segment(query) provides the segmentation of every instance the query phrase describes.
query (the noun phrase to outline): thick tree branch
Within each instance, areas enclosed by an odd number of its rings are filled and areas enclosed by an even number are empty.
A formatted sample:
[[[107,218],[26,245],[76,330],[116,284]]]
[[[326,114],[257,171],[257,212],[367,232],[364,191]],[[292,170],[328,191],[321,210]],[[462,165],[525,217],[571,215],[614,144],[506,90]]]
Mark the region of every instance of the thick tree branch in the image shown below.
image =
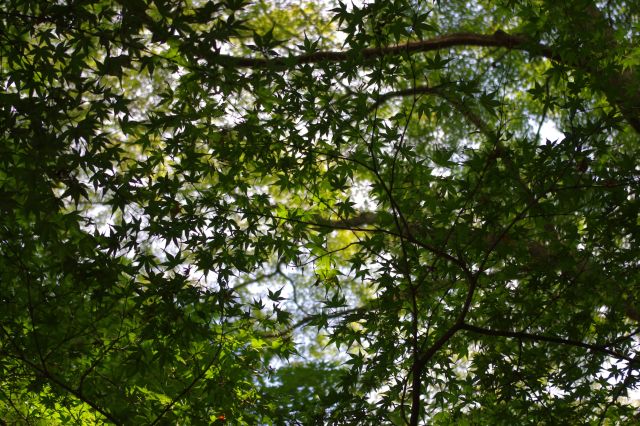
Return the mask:
[[[291,68],[297,65],[331,62],[342,62],[359,58],[366,60],[386,56],[429,52],[454,47],[495,47],[529,52],[531,55],[544,57],[590,73],[597,81],[601,70],[587,62],[563,58],[554,48],[534,41],[523,35],[512,35],[498,29],[494,34],[454,33],[435,37],[427,40],[415,41],[393,46],[372,47],[359,50],[343,51],[320,51],[301,55],[285,57],[263,58],[240,57],[229,55],[217,55],[206,58],[213,64],[242,68]],[[606,85],[602,88],[612,104],[618,106],[624,117],[636,132],[640,132],[640,85],[637,71],[634,69],[612,74],[606,78]]]
[[[636,132],[640,133],[640,74],[636,68],[615,72],[609,72],[603,79],[602,68],[585,61],[565,60],[555,48],[534,41],[523,35],[510,35],[499,29],[493,35],[462,32],[444,35],[425,40],[409,42],[399,45],[367,48],[354,51],[320,51],[301,55],[285,57],[263,58],[240,57],[231,55],[209,54],[206,59],[212,64],[242,68],[289,68],[297,65],[327,62],[341,62],[360,57],[367,59],[391,55],[429,52],[451,47],[498,47],[529,52],[532,55],[545,57],[585,71],[591,74],[596,82],[602,82],[599,87],[607,96],[610,102],[618,107],[625,119]],[[593,28],[606,28],[604,44],[610,49],[616,44],[613,31],[596,6],[592,5],[582,17],[587,16],[591,19]],[[47,22],[57,25],[61,19],[47,16],[35,16],[12,12],[0,12],[5,15],[38,23]],[[590,24],[582,20],[578,23],[582,27]],[[88,32],[77,27],[77,31]],[[154,52],[148,52],[154,56],[158,56]],[[583,56],[589,56],[590,52]]]
[[[211,58],[220,65],[247,68],[266,68],[270,67],[279,68],[283,67],[287,68],[297,65],[327,62],[342,62],[356,58],[371,59],[385,56],[394,55],[429,52],[451,47],[473,46],[478,47],[501,47],[516,50],[522,50],[553,59],[558,59],[549,47],[531,41],[525,37],[517,35],[510,35],[502,31],[497,31],[493,34],[456,33],[435,37],[427,40],[415,41],[393,46],[371,47],[360,50],[344,51],[320,51],[296,56],[268,58],[251,58],[226,55],[217,55]]]

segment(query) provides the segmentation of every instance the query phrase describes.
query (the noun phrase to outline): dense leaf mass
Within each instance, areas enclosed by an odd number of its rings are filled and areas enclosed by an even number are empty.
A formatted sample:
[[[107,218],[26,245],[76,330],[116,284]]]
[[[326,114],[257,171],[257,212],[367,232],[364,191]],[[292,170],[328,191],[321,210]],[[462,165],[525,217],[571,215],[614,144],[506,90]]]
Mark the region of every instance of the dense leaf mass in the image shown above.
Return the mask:
[[[640,302],[640,3],[636,0],[476,0],[472,1],[378,0],[351,3],[298,0],[1,0],[0,11],[0,424],[269,424],[292,425],[331,424],[620,424],[638,421]]]

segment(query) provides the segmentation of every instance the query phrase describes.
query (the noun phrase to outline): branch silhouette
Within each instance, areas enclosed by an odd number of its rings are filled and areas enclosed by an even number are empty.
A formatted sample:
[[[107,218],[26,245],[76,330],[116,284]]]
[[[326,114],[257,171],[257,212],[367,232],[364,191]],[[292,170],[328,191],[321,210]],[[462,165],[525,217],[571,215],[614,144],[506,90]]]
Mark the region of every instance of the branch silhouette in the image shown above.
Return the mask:
[[[524,332],[519,332],[504,330],[489,329],[471,325],[464,322],[460,327],[460,329],[479,334],[491,336],[522,339],[559,344],[583,348],[593,352],[597,352],[609,355],[617,359],[627,361],[633,365],[639,361],[631,357],[620,353],[613,350],[609,349],[610,344],[593,344],[580,341],[553,336],[548,336]]]
[[[560,59],[549,47],[532,41],[524,36],[516,35],[511,35],[499,30],[492,34],[482,34],[462,32],[444,35],[425,40],[414,41],[392,46],[370,47],[359,50],[337,51],[319,51],[295,56],[267,58],[254,58],[220,54],[213,57],[216,63],[223,66],[227,66],[247,68],[266,68],[270,67],[279,68],[283,67],[287,68],[304,64],[312,64],[326,62],[342,62],[357,58],[372,59],[385,56],[429,52],[451,47],[462,47],[466,46],[483,47],[501,47],[516,50],[527,51],[534,54],[556,60]]]

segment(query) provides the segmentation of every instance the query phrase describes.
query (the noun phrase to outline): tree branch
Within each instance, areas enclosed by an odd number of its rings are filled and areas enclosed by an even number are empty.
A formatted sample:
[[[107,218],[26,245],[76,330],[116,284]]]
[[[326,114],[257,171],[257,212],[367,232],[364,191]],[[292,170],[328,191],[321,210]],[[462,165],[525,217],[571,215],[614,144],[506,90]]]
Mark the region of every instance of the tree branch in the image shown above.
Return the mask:
[[[335,229],[339,229],[348,230],[360,227],[364,225],[375,225],[377,221],[377,214],[369,211],[362,211],[355,216],[348,218],[342,218],[333,220],[327,219],[319,215],[314,216],[314,221],[322,227],[327,227]]]
[[[417,426],[419,422],[421,389],[422,385],[422,374],[426,365],[435,354],[463,327],[465,318],[469,311],[477,285],[478,276],[472,274],[467,268],[463,268],[469,281],[469,288],[466,295],[464,304],[456,319],[455,323],[432,345],[415,360],[412,367],[412,405],[410,422],[410,426]]]
[[[304,64],[312,64],[326,62],[343,62],[355,58],[372,59],[385,56],[434,51],[450,47],[470,46],[481,47],[502,47],[514,50],[526,51],[552,59],[559,59],[548,46],[536,43],[523,36],[517,35],[510,35],[502,31],[497,31],[493,34],[454,33],[436,37],[426,40],[415,41],[393,46],[372,47],[359,50],[343,51],[320,51],[296,56],[267,58],[251,58],[228,55],[216,55],[209,59],[215,59],[215,63],[220,65],[244,68],[279,68],[283,67],[287,68]]]
[[[444,35],[425,40],[408,42],[400,45],[367,48],[359,50],[343,51],[322,51],[286,57],[262,58],[241,57],[229,55],[212,55],[207,58],[211,64],[240,68],[292,68],[298,65],[328,62],[344,62],[354,58],[371,59],[387,56],[430,52],[452,47],[495,47],[528,52],[532,55],[544,57],[585,71],[597,78],[600,70],[584,61],[566,60],[552,47],[536,42],[523,35],[513,35],[498,29],[493,35],[461,32]],[[607,85],[602,88],[612,104],[617,105],[624,117],[636,132],[640,133],[640,95],[637,95],[637,73],[635,69],[612,74],[607,80]]]
[[[321,313],[312,314],[305,317],[283,330],[276,332],[261,335],[260,338],[277,338],[286,336],[298,328],[303,327],[310,323],[314,320],[321,317],[328,319],[333,319],[352,314],[359,313],[365,313],[376,308],[360,307],[357,308],[353,308],[342,310],[327,314]]]
[[[35,363],[30,361],[23,354],[16,353],[8,355],[13,357],[21,362],[37,374],[41,375],[52,383],[65,391],[90,407],[109,421],[114,424],[118,425],[122,423],[117,419],[106,409],[98,405],[98,404],[84,396],[84,394],[75,389],[74,389],[59,378],[51,373],[45,366],[39,366]],[[12,338],[3,330],[1,331],[10,339]]]
[[[385,102],[391,99],[398,97],[404,97],[428,94],[434,94],[442,97],[442,89],[449,84],[446,83],[434,86],[428,86],[424,85],[411,88],[392,91],[384,93],[378,96],[374,103],[370,106],[369,111],[372,111],[377,108]]]
[[[465,323],[461,324],[460,329],[480,334],[491,336],[514,338],[553,343],[577,347],[583,348],[593,352],[597,352],[609,355],[617,359],[628,361],[631,365],[639,362],[632,357],[624,355],[608,348],[609,345],[604,345],[592,344],[575,340],[552,336],[547,336],[523,332],[506,331],[500,330],[482,328]]]
[[[196,384],[204,378],[207,372],[219,359],[219,356],[222,350],[222,343],[220,343],[216,351],[209,362],[205,366],[180,393],[179,393],[164,407],[156,417],[150,424],[150,426],[153,426],[159,423],[164,416],[169,412],[178,401],[186,395],[194,388]]]

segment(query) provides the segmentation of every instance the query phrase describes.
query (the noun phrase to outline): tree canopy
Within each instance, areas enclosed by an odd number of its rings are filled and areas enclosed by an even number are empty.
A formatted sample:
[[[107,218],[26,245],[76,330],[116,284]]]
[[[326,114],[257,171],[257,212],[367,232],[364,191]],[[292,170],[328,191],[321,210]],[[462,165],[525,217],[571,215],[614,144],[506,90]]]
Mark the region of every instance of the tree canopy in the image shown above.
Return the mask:
[[[336,424],[617,424],[638,420],[638,401],[631,393],[639,383],[640,318],[640,3],[636,0],[479,0],[469,1],[377,0],[360,2],[293,0],[3,0],[0,15],[0,413],[5,424],[266,424],[289,425]]]

